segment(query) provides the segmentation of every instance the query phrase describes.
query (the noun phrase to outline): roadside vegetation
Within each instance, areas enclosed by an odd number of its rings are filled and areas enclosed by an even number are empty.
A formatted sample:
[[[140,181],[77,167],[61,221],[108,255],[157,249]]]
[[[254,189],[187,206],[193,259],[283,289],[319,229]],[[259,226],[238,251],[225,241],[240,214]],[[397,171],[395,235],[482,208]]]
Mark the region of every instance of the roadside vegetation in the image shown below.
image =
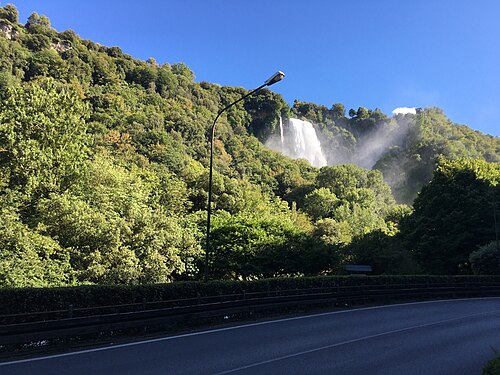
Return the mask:
[[[500,373],[500,354],[496,352],[496,357],[490,361],[483,367],[482,372],[483,375],[499,375]]]

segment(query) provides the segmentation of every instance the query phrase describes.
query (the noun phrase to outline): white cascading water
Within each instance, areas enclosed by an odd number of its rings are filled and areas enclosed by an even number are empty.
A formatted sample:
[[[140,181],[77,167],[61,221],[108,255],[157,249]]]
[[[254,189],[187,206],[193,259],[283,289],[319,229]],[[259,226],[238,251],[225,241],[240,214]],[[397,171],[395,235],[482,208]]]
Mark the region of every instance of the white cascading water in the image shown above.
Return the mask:
[[[284,148],[284,138],[283,123],[281,115],[279,118],[280,134],[281,146],[281,150],[279,151],[283,152]]]
[[[293,118],[288,119],[288,133],[283,138],[282,149],[284,154],[293,158],[302,158],[308,160],[313,166],[320,167],[328,165],[326,159],[322,151],[320,142],[313,126],[310,122]]]

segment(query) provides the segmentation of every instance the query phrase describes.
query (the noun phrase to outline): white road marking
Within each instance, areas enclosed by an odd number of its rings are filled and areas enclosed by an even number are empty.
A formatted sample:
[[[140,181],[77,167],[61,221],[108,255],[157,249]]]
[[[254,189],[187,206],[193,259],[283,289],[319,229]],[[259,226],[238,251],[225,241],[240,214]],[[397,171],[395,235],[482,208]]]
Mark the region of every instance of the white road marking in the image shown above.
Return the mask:
[[[140,341],[103,347],[52,355],[5,362],[0,362],[0,367],[5,366],[24,363],[40,361],[70,356],[74,356],[89,353],[135,346],[152,343],[208,334],[252,327],[271,324],[311,318],[340,314],[350,313],[360,311],[372,310],[414,305],[451,302],[500,299],[500,297],[483,297],[479,298],[471,298],[425,301],[378,306],[353,309],[300,316],[246,324],[197,332]],[[404,329],[404,330],[416,328],[413,327]],[[343,345],[346,343],[334,344],[337,345]],[[389,333],[383,333],[378,335],[384,335]],[[354,342],[360,340],[356,338]],[[432,324],[439,324],[437,323],[429,323]]]
[[[366,336],[341,342],[320,347],[287,355],[263,361],[257,362],[247,365],[232,369],[217,373],[214,375],[224,375],[270,363],[296,357],[303,355],[337,347],[353,343],[371,339],[412,330],[428,327],[467,318],[495,313],[500,313],[500,310],[488,311],[490,312],[479,313],[443,320],[435,322],[394,330]]]

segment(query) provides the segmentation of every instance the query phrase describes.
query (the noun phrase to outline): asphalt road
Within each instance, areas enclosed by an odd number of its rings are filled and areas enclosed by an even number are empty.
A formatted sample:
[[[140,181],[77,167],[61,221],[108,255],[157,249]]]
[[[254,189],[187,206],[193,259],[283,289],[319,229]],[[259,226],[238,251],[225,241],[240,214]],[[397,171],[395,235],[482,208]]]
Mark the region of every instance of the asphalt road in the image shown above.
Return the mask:
[[[347,310],[254,323],[89,350],[19,361],[0,363],[0,375],[16,374],[187,374],[417,374],[421,375],[438,374],[480,374],[482,365],[494,356],[492,346],[500,351],[500,298],[475,299],[424,302]]]

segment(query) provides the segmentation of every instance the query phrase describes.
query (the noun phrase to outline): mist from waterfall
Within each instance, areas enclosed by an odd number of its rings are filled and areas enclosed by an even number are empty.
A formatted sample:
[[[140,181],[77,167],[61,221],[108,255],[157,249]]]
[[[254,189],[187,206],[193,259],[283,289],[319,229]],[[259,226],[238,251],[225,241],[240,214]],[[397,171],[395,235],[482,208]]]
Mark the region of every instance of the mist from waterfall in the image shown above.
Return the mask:
[[[280,117],[279,121],[280,131],[280,138],[276,137],[269,138],[265,145],[288,156],[295,159],[303,158],[309,161],[313,166],[320,167],[327,165],[327,161],[322,151],[321,145],[314,128],[310,122],[293,118],[288,119],[286,127]]]
[[[318,167],[346,164],[353,164],[366,169],[379,169],[383,174],[385,180],[394,191],[403,191],[408,184],[406,180],[408,173],[406,169],[408,155],[401,153],[414,136],[418,135],[419,125],[417,116],[411,112],[407,113],[395,113],[392,118],[386,118],[361,131],[354,126],[360,125],[353,121],[353,126],[349,130],[345,126],[346,121],[323,132],[315,128],[310,122],[292,118],[283,120],[279,118],[278,125],[265,143],[267,147],[295,159],[302,158],[307,160],[312,165]],[[398,202],[411,203],[405,195],[397,195]]]

